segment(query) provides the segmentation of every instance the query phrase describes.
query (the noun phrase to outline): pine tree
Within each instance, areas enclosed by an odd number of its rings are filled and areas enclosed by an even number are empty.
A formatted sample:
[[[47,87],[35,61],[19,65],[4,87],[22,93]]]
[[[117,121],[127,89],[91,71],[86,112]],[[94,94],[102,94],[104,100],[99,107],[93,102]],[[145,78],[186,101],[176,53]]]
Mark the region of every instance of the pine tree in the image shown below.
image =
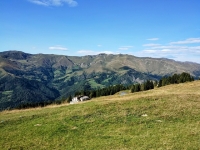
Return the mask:
[[[141,90],[146,91],[147,89],[147,83],[145,81],[142,85],[143,89]]]
[[[131,93],[134,93],[135,91],[135,85],[132,85],[131,89]]]
[[[72,96],[70,95],[67,100],[67,101],[69,104],[71,100],[72,102]]]
[[[160,79],[158,85],[158,87],[161,87],[162,85],[162,79]]]
[[[134,92],[139,92],[140,90],[140,84],[136,84],[135,87]]]
[[[150,81],[150,89],[154,89],[154,85],[153,81]]]

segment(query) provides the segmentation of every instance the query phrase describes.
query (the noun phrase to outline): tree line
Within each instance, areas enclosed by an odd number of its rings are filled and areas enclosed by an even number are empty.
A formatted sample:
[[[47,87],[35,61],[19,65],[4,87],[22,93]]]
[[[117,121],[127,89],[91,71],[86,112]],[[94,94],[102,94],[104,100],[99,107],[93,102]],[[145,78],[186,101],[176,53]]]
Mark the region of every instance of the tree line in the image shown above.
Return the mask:
[[[159,87],[168,85],[173,84],[177,84],[181,83],[194,81],[194,78],[188,73],[182,72],[184,73],[179,74],[175,74],[171,76],[166,76],[160,79],[159,82],[155,81],[152,81],[148,80],[145,82],[141,84],[136,84],[132,85],[131,90],[132,93],[142,91],[151,90],[149,89],[154,89],[154,87]]]
[[[125,90],[130,90],[132,94],[133,93],[135,92],[146,91],[152,89],[156,88],[154,87],[159,87],[171,84],[177,84],[181,83],[194,81],[194,78],[189,74],[184,72],[181,74],[175,74],[171,76],[166,76],[162,78],[158,81],[154,81],[148,80],[140,84],[139,83],[126,86],[121,84],[109,86],[107,87],[90,90],[85,90],[77,91],[73,94],[75,95],[70,95],[67,99],[65,98],[60,99],[62,100],[48,101],[33,103],[24,103],[18,106],[18,109],[21,109],[35,107],[43,107],[52,104],[60,104],[65,102],[69,102],[71,101],[73,96],[86,95],[90,97],[90,98],[94,98],[104,96],[113,95],[120,91]]]
[[[194,81],[194,78],[189,74],[184,72],[180,74],[175,74],[172,76],[164,77],[160,80],[159,81],[158,87],[159,87],[171,84],[177,84],[181,83]]]
[[[125,90],[131,90],[131,93],[137,92],[151,90],[149,89],[154,89],[155,87],[159,87],[171,84],[175,84],[194,81],[194,78],[189,74],[184,72],[181,74],[175,74],[171,76],[166,76],[162,78],[158,81],[154,81],[148,80],[140,84],[139,83],[127,86],[125,86],[121,84],[110,86],[101,89],[91,90],[86,91],[84,90],[75,92],[74,96],[85,95],[89,96],[90,98],[94,98],[98,97],[103,96],[113,95],[120,91]],[[67,98],[67,102],[69,102],[72,100],[72,96],[71,95]]]
[[[154,87],[154,84],[158,82],[155,81],[155,82],[148,80],[147,81],[141,84],[135,84],[127,86],[121,84],[109,86],[104,88],[100,89],[85,91],[84,90],[75,92],[74,96],[86,95],[90,97],[90,98],[94,98],[98,97],[103,96],[113,95],[120,91],[125,90],[131,90],[132,94],[134,92],[145,91],[151,89],[155,88]],[[68,102],[71,101],[72,97],[71,95],[67,100]]]
[[[95,90],[85,91],[84,90],[75,92],[74,96],[82,95],[86,95],[90,97],[91,98],[99,97],[101,96],[105,96],[112,95],[120,91],[129,89],[129,87],[127,86],[121,85],[123,84],[117,84],[119,85],[114,85],[102,88],[102,89],[99,88]]]
[[[152,81],[148,80],[144,82],[145,83],[139,84],[139,83],[132,85],[130,91],[131,89],[131,93],[142,91],[151,90],[149,89],[154,89],[155,84],[157,84],[157,81]]]

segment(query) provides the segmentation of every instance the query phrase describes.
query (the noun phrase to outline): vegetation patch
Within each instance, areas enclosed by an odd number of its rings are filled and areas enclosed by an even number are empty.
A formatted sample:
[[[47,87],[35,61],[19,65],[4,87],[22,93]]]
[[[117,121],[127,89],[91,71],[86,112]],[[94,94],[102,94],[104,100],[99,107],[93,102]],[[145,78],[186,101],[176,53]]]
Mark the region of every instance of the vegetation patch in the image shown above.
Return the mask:
[[[90,79],[92,80],[89,80],[89,83],[92,89],[93,88],[94,89],[98,87],[100,88],[104,88],[105,87],[101,84],[96,83],[94,79]]]

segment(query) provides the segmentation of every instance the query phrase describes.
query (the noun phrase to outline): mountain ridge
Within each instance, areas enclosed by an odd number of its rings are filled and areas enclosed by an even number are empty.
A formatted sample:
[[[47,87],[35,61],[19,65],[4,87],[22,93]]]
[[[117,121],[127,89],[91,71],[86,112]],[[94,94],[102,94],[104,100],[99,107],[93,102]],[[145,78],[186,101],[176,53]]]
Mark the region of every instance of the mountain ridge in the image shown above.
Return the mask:
[[[19,51],[4,51],[6,52],[0,52],[0,104],[1,110],[8,108],[13,108],[25,101],[29,101],[34,103],[44,101],[54,101],[57,99],[64,99],[71,95],[77,91],[94,89],[117,84],[122,84],[129,85],[135,83],[141,83],[146,80],[159,80],[161,77],[171,75],[175,73],[179,74],[180,73],[185,72],[189,73],[196,78],[200,78],[200,64],[189,62],[179,62],[174,60],[163,58],[154,58],[146,57],[142,58],[130,55],[126,55],[120,54],[116,55],[112,54],[105,54],[81,56],[71,56],[48,54],[30,54]],[[13,105],[6,106],[4,105],[8,102]],[[12,86],[14,82],[16,86]],[[36,101],[33,97],[37,97]],[[90,86],[85,87],[86,84]],[[18,92],[22,95],[17,94]]]

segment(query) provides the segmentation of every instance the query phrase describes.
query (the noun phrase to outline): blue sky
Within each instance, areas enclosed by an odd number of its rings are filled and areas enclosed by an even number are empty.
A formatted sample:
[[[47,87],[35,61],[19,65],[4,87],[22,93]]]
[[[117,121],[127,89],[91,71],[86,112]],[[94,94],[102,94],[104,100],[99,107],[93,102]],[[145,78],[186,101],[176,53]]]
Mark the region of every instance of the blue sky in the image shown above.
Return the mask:
[[[159,58],[163,57],[181,61],[190,61],[200,63],[200,0],[0,0],[0,51],[17,50],[34,54],[38,53],[51,54],[58,54],[74,56],[93,55],[100,53],[117,54],[128,54],[141,57],[150,57]]]

